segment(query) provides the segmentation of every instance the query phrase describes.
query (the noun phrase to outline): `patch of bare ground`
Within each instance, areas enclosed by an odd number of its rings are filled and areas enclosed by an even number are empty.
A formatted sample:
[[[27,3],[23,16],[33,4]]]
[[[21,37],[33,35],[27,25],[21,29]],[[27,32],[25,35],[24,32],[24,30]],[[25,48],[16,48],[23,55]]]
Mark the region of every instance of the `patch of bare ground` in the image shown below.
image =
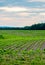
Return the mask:
[[[36,42],[37,41],[35,41],[31,43],[27,48],[28,51],[32,49]]]
[[[45,48],[45,42],[44,42],[41,47],[41,50],[44,50]]]

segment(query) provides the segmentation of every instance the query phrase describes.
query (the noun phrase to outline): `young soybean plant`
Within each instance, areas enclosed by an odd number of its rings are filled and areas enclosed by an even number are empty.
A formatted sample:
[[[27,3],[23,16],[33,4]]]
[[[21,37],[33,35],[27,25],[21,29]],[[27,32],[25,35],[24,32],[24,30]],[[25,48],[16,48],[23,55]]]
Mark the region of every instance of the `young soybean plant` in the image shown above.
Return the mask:
[[[4,39],[3,35],[0,35],[0,39]]]

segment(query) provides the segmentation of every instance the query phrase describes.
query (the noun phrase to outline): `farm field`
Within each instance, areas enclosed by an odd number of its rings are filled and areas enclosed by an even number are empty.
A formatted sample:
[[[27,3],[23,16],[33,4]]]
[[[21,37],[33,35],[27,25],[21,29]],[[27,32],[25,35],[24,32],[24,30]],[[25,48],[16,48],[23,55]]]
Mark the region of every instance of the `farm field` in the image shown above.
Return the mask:
[[[45,65],[45,30],[0,30],[0,65]]]

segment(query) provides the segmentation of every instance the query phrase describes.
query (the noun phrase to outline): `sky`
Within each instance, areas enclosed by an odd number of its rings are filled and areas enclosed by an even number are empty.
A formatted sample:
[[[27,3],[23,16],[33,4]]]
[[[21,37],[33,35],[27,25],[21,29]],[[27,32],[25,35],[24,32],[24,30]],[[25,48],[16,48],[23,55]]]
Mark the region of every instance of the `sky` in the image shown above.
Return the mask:
[[[45,23],[45,0],[0,0],[0,26],[10,26],[17,27],[28,26],[39,23]]]

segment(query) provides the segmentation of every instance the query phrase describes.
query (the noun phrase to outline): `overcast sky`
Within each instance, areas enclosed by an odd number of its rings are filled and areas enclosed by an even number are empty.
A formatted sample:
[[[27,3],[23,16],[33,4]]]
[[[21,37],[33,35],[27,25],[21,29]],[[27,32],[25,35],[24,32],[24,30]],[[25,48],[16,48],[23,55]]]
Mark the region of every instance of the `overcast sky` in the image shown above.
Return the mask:
[[[0,0],[0,26],[28,26],[29,24],[29,26],[33,24],[41,23],[45,22],[45,0]]]

